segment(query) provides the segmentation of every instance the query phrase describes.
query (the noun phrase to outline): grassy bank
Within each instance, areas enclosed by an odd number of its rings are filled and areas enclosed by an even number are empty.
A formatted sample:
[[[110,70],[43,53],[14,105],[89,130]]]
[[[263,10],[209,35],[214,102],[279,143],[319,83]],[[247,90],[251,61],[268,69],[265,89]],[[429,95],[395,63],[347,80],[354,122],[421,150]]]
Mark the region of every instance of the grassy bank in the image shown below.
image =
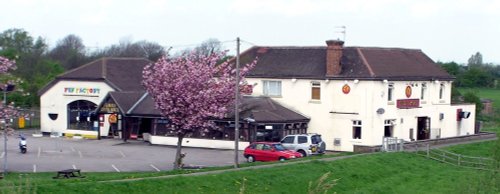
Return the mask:
[[[315,161],[307,163],[295,164],[263,169],[245,170],[214,175],[194,176],[169,179],[156,179],[117,183],[102,183],[96,182],[94,176],[108,176],[104,174],[87,173],[88,179],[62,180],[52,180],[48,174],[40,179],[49,180],[49,182],[41,182],[37,179],[23,178],[27,184],[22,187],[33,189],[40,193],[171,193],[307,193],[309,188],[309,182],[318,180],[323,174],[331,172],[330,176],[325,179],[327,183],[337,179],[337,184],[327,193],[465,193],[471,193],[469,185],[477,183],[483,177],[489,174],[485,172],[461,168],[437,162],[409,153],[381,153],[378,154],[327,162]],[[3,186],[2,190],[6,191],[15,189]]]

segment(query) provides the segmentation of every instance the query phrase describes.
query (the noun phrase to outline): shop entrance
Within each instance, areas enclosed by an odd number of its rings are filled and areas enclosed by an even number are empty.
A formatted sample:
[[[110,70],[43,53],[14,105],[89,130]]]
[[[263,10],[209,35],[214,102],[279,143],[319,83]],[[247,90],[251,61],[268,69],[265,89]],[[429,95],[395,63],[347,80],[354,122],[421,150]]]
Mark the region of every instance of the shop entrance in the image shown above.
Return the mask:
[[[429,139],[430,137],[430,117],[418,117],[417,120],[417,140],[422,140]]]
[[[150,118],[142,118],[140,122],[140,125],[137,136],[139,138],[143,138],[143,133],[151,133],[152,123],[152,119]]]

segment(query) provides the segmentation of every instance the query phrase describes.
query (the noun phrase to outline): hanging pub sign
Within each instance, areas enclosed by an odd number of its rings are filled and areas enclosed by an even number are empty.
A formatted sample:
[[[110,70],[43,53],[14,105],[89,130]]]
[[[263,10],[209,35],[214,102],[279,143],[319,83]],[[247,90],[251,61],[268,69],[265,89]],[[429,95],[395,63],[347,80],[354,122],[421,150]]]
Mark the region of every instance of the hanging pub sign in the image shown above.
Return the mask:
[[[400,99],[398,100],[397,101],[397,108],[403,109],[418,108],[420,107],[420,99]]]
[[[411,86],[407,86],[405,90],[406,97],[410,98],[412,93],[412,89]]]
[[[118,123],[117,122],[118,118],[117,120],[117,114],[111,114],[110,116],[109,114],[108,120],[110,124]]]
[[[344,94],[348,94],[350,91],[350,86],[347,84],[346,84],[342,87],[342,91]]]

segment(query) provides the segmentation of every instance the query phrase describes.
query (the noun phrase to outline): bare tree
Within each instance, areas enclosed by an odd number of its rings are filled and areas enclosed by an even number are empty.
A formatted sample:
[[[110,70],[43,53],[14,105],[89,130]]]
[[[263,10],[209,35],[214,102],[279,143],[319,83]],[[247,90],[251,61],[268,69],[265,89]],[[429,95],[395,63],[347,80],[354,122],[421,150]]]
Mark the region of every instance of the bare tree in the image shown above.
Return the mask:
[[[58,41],[56,47],[50,51],[49,55],[51,59],[58,61],[66,69],[72,69],[82,65],[87,62],[85,47],[81,38],[73,34],[71,34]]]

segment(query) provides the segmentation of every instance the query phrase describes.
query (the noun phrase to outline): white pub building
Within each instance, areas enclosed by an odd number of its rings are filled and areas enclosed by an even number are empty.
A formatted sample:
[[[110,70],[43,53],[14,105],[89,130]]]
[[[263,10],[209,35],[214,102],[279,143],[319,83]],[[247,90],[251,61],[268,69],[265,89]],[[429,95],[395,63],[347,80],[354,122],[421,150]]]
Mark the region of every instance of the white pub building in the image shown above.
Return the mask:
[[[318,133],[322,135],[327,150],[338,151],[354,151],[355,146],[370,146],[381,145],[383,137],[395,137],[408,141],[412,141],[469,135],[475,133],[475,104],[451,104],[451,89],[454,78],[443,70],[420,50],[396,48],[358,47],[344,47],[342,41],[331,40],[326,42],[328,46],[304,47],[252,47],[241,54],[242,64],[257,58],[259,62],[247,77],[247,81],[254,91],[243,98],[243,107],[251,107],[241,111],[242,118],[252,118],[255,122],[240,121],[243,127],[240,148],[252,141],[278,141],[287,134],[306,133]],[[123,138],[142,138],[153,143],[175,145],[176,139],[168,127],[168,120],[164,119],[154,108],[151,98],[140,85],[142,67],[150,61],[142,59],[129,59],[105,58],[82,66],[59,76],[39,93],[41,97],[41,131],[48,133],[53,132],[100,136],[119,136]],[[224,148],[231,149],[234,144],[234,122],[229,114],[227,118],[217,121],[219,128],[209,133],[196,133],[185,139],[185,146]],[[99,125],[95,126],[91,121],[91,112],[98,114]]]

